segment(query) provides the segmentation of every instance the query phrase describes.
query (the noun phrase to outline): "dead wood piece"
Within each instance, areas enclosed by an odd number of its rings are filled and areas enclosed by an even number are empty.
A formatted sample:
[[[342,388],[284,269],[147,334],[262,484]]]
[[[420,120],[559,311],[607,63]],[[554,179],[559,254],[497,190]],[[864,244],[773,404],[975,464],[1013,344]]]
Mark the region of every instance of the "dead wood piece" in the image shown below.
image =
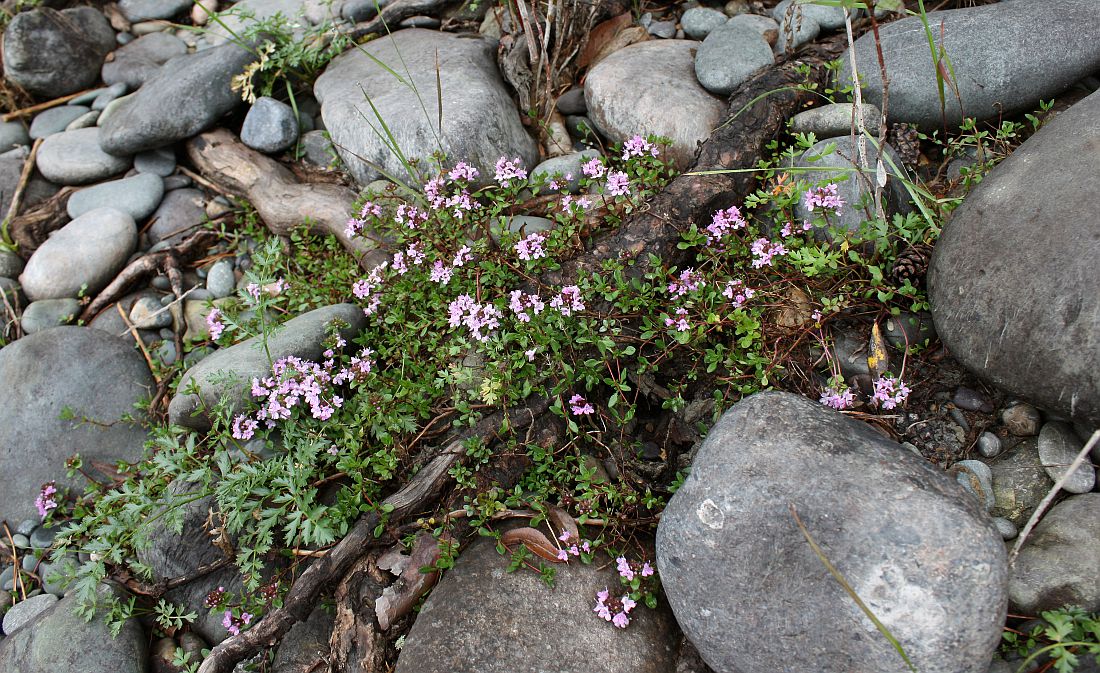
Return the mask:
[[[3,222],[5,231],[13,218],[17,215],[26,189],[35,166],[36,156],[44,139],[40,138],[35,140],[29,155],[25,161],[21,172],[19,180]]]
[[[373,601],[382,594],[385,578],[375,562],[375,552],[361,557],[338,585],[334,595],[336,606],[334,627],[329,640],[329,673],[374,673],[385,670],[386,640],[373,617]]]
[[[72,187],[65,187],[56,194],[26,213],[13,216],[8,224],[8,231],[21,256],[27,258],[45,242],[49,234],[65,225],[69,220],[67,213],[67,201],[76,190]]]
[[[304,223],[309,223],[312,230],[336,236],[344,247],[352,253],[365,269],[381,261],[376,244],[365,237],[350,238],[344,233],[356,196],[353,191],[341,185],[299,182],[291,171],[275,160],[247,147],[232,133],[223,128],[198,135],[186,144],[187,154],[202,176],[251,202],[270,231],[285,236]]]
[[[42,111],[65,104],[74,99],[84,95],[91,91],[91,89],[87,89],[82,91],[71,94],[55,99],[3,114],[0,121],[7,122],[24,117],[30,116]]]
[[[350,34],[353,39],[357,41],[370,35],[378,35],[385,34],[397,29],[399,23],[405,19],[413,16],[433,14],[456,2],[458,0],[398,0],[384,6],[379,14],[373,19],[356,25]]]

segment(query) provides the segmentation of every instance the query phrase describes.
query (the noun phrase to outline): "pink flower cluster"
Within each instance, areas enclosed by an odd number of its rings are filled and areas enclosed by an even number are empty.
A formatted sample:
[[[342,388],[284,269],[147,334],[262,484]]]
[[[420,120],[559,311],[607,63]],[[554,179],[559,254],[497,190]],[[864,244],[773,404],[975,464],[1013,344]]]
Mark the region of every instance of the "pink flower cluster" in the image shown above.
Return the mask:
[[[273,283],[263,287],[256,283],[249,283],[246,287],[247,294],[255,301],[259,301],[261,290],[265,291],[272,297],[276,296],[289,289],[289,285],[284,279],[280,278]]]
[[[543,246],[546,236],[539,232],[535,232],[516,242],[514,248],[518,258],[524,261],[530,261],[546,257],[546,252]]]
[[[782,237],[790,237],[793,232],[793,226],[791,222],[786,222],[780,232]],[[801,226],[801,231],[803,232],[810,231],[813,227],[812,222],[804,221]]]
[[[707,244],[710,245],[720,240],[731,232],[746,227],[747,223],[740,211],[736,206],[732,206],[724,210],[719,210],[715,212],[712,218],[712,222],[707,226]]]
[[[225,324],[221,321],[222,313],[219,308],[212,308],[205,318],[205,321],[208,328],[210,339],[215,341],[219,339],[225,328]]]
[[[55,481],[51,481],[43,484],[38,495],[35,500],[35,506],[38,512],[41,517],[46,517],[49,512],[58,507],[58,503],[54,497],[57,493]]]
[[[759,268],[763,266],[771,266],[773,257],[785,255],[788,251],[782,243],[769,241],[767,238],[759,238],[751,245],[751,250],[754,257],[752,264],[752,268]]]
[[[854,395],[853,391],[841,382],[835,381],[831,381],[829,385],[825,386],[822,391],[819,401],[822,404],[837,410],[844,410],[850,408],[854,403]]]
[[[755,294],[755,290],[744,286],[743,281],[737,279],[727,281],[722,294],[731,300],[734,308],[739,308],[743,306],[745,302],[752,298]]]
[[[630,189],[628,176],[623,171],[612,171],[608,174],[607,183],[607,192],[613,196],[627,196],[631,193]]]
[[[505,157],[501,157],[496,164],[495,169],[495,179],[502,187],[509,187],[512,180],[522,180],[527,178],[527,172],[523,167],[523,163],[521,159],[517,157],[510,161]]]
[[[576,543],[568,543],[572,536],[569,531],[563,531],[558,540],[569,545],[567,548],[559,549],[557,557],[560,561],[568,561],[570,556],[577,557],[583,552],[589,554],[592,550],[591,543],[584,539],[579,545]]]
[[[567,213],[574,212],[578,210],[586,210],[591,207],[592,201],[586,196],[573,197],[572,195],[567,194],[562,197],[562,210]]]
[[[569,317],[575,312],[583,311],[586,308],[581,297],[580,288],[576,285],[563,287],[555,297],[551,298],[549,305],[553,308],[557,309],[563,316]]]
[[[619,628],[624,628],[629,625],[630,621],[628,614],[638,604],[626,594],[619,598],[611,597],[609,591],[606,587],[604,590],[597,592],[597,604],[594,611],[597,615]]]
[[[517,320],[524,323],[529,323],[532,317],[526,312],[529,308],[535,315],[539,315],[545,308],[545,304],[537,294],[526,294],[519,290],[513,290],[510,295],[509,306],[515,315]]]
[[[653,157],[658,157],[660,153],[657,146],[649,142],[644,138],[636,134],[624,143],[622,158],[625,161],[632,157],[640,157],[648,154]]]
[[[633,581],[636,576],[647,577],[654,575],[654,570],[648,561],[640,563],[628,561],[625,557],[621,556],[616,559],[618,575],[628,582]]]
[[[383,283],[382,274],[388,265],[388,262],[383,262],[373,268],[366,278],[358,280],[353,284],[352,291],[356,298],[368,301],[368,305],[364,309],[365,315],[370,316],[376,312],[380,304],[381,298],[378,292]]]
[[[233,617],[232,610],[227,609],[224,614],[222,624],[233,637],[239,635],[241,627],[249,624],[254,616],[249,613],[243,611],[239,617]]]
[[[466,326],[477,341],[486,342],[490,336],[489,332],[500,326],[499,320],[502,316],[501,312],[495,307],[490,304],[483,304],[476,302],[469,294],[462,294],[450,303],[448,320],[451,327]]]
[[[368,201],[363,204],[358,217],[350,218],[347,222],[345,229],[345,234],[348,238],[352,238],[361,233],[366,225],[366,220],[371,217],[381,217],[383,213],[381,206],[371,201]]]
[[[465,162],[459,162],[448,174],[448,178],[453,181],[463,180],[469,182],[475,180],[479,175],[479,171],[473,166]]]
[[[687,309],[681,307],[676,309],[676,318],[668,317],[665,318],[666,327],[674,327],[677,331],[684,332],[689,330],[691,326],[687,318],[688,313]]]
[[[408,229],[417,229],[419,225],[425,223],[428,218],[428,214],[417,207],[402,203],[397,208],[394,218],[397,223],[405,225]]]
[[[878,404],[884,409],[888,410],[893,409],[904,402],[911,392],[907,385],[900,379],[887,374],[880,377],[873,382],[874,390],[872,401]]]
[[[692,266],[680,272],[677,280],[670,283],[667,287],[667,292],[676,297],[681,297],[690,292],[693,292],[705,286],[705,281],[700,273],[696,272]]]
[[[582,173],[589,178],[595,179],[603,176],[606,172],[606,168],[599,157],[594,157],[582,165]]]
[[[812,188],[804,192],[802,203],[803,207],[808,211],[812,211],[817,209],[832,210],[839,216],[845,203],[838,195],[838,186],[834,183],[830,183],[822,187]]]
[[[584,397],[579,394],[574,394],[569,401],[572,413],[575,415],[590,415],[594,413],[594,408]]]

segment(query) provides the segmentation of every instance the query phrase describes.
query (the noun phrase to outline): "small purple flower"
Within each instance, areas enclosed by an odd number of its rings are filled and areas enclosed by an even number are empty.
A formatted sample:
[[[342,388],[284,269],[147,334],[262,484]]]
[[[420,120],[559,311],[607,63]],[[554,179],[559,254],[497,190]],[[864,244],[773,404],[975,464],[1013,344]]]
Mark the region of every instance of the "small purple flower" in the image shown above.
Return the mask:
[[[610,591],[606,588],[596,593],[597,603],[593,611],[599,616],[619,628],[624,628],[631,622],[627,614],[636,606],[636,602],[626,595],[618,599],[610,596]]]
[[[601,177],[605,174],[606,169],[599,157],[595,157],[582,165],[582,173],[586,176],[593,179]]]
[[[621,171],[613,171],[608,174],[607,186],[608,193],[614,196],[626,196],[630,194],[629,179],[627,175]]]
[[[707,225],[707,244],[711,245],[733,231],[744,228],[747,224],[740,211],[736,206],[732,206],[724,210],[719,210],[714,213],[711,224]]]
[[[586,308],[581,297],[579,286],[569,286],[563,287],[557,296],[553,297],[550,301],[550,307],[557,309],[563,316],[570,317],[574,311],[582,311]]]
[[[743,306],[746,301],[752,298],[755,294],[755,290],[745,287],[740,279],[734,279],[727,282],[722,294],[732,300],[732,304],[734,308],[739,308]]]
[[[238,415],[234,420],[232,426],[232,436],[236,439],[244,441],[250,440],[254,435],[254,433],[258,426],[258,421],[251,419],[244,415]]]
[[[479,174],[478,170],[473,166],[464,162],[459,162],[448,174],[449,179],[453,181],[462,180],[469,182],[475,180]]]
[[[636,134],[624,143],[622,158],[625,161],[632,157],[639,157],[648,154],[654,157],[659,156],[659,149],[654,145],[641,136]]]
[[[444,265],[442,261],[436,260],[433,265],[430,275],[430,280],[441,285],[447,285],[452,278],[453,272],[452,268]]]
[[[873,382],[875,391],[872,400],[886,410],[893,409],[904,402],[908,397],[911,391],[902,380],[886,373]]]
[[[224,324],[220,319],[222,315],[221,311],[217,308],[212,308],[210,312],[206,315],[205,321],[208,328],[210,339],[216,341],[221,335],[225,328]]]
[[[641,577],[648,577],[654,575],[655,573],[654,569],[648,561],[643,563],[640,573]]]
[[[575,415],[590,415],[594,413],[594,407],[586,401],[584,397],[579,394],[574,394],[569,401],[572,413]]]
[[[630,564],[625,557],[620,556],[616,559],[617,565],[617,570],[620,576],[628,581],[632,581],[635,577],[635,573]]]
[[[752,263],[753,268],[759,268],[763,266],[771,266],[773,257],[785,255],[788,251],[782,243],[772,242],[765,238],[759,238],[752,244],[751,249],[754,256]]]
[[[683,307],[676,309],[676,319],[666,316],[665,323],[667,327],[675,327],[676,331],[684,332],[689,330],[691,326],[687,318],[688,311]]]
[[[830,183],[822,187],[812,188],[804,192],[802,204],[806,210],[811,211],[816,209],[833,210],[838,217],[845,202],[838,196],[838,186],[834,183]]]
[[[690,267],[680,273],[678,279],[667,286],[668,293],[678,297],[697,290],[705,286],[705,281],[700,274]]]
[[[844,410],[850,408],[854,402],[854,394],[852,390],[842,383],[833,382],[822,390],[819,402],[824,405],[837,410]]]
[[[463,245],[457,252],[452,262],[452,267],[456,268],[461,267],[466,263],[472,260],[471,248],[467,245]]]
[[[545,240],[545,235],[539,232],[535,232],[517,242],[514,247],[519,259],[525,261],[529,261],[546,257],[546,253],[543,244]]]
[[[414,206],[404,204],[400,204],[397,208],[394,219],[399,224],[403,224],[410,229],[417,229],[419,225],[427,221],[428,214]]]
[[[43,484],[38,495],[35,500],[35,505],[40,517],[46,517],[49,512],[59,506],[54,497],[57,493],[55,481],[51,481]]]
[[[501,157],[496,164],[495,169],[495,179],[502,187],[509,187],[513,179],[522,180],[527,178],[527,172],[523,167],[522,160],[517,157],[511,161],[507,161],[506,157]]]

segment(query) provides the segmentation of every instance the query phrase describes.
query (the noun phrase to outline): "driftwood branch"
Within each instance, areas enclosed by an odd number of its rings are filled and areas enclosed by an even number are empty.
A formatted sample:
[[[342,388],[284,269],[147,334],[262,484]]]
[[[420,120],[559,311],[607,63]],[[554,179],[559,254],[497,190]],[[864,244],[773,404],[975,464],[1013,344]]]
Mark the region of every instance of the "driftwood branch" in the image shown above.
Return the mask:
[[[234,134],[224,129],[217,129],[195,137],[186,144],[187,155],[200,173],[212,182],[251,202],[269,230],[279,235],[287,235],[304,222],[310,223],[313,230],[337,237],[342,245],[353,254],[364,268],[372,267],[382,259],[376,245],[366,238],[349,239],[344,232],[356,197],[355,191],[341,185],[299,182],[292,172],[277,161],[244,145]]]
[[[376,35],[386,33],[397,30],[399,22],[414,16],[432,14],[458,1],[456,0],[397,0],[382,7],[381,11],[375,18],[359,24],[350,32],[350,36],[357,41],[369,35]]]
[[[68,223],[67,204],[70,197],[77,190],[73,187],[64,187],[50,198],[21,215],[13,214],[7,225],[7,231],[23,257],[28,258],[48,238],[49,234]]]

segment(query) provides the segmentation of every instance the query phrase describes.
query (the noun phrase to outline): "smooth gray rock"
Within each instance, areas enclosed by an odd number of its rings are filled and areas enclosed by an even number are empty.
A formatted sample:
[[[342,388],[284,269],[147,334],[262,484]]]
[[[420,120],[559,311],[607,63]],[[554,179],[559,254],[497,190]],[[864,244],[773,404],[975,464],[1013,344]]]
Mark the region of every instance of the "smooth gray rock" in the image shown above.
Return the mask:
[[[1010,520],[1000,517],[994,517],[992,520],[999,533],[1001,534],[1003,539],[1009,540],[1016,538],[1019,532],[1017,526]]]
[[[64,130],[69,131],[96,126],[99,118],[101,116],[101,112],[96,110],[91,110],[72,121],[66,126]]]
[[[1039,456],[1050,479],[1056,482],[1068,471],[1069,466],[1086,444],[1078,438],[1071,425],[1063,422],[1047,422],[1038,435],[1038,448]],[[1063,484],[1062,489],[1069,493],[1080,494],[1092,491],[1096,483],[1096,471],[1087,456],[1083,462]]]
[[[1034,614],[1068,605],[1078,605],[1088,612],[1100,611],[1100,530],[1100,493],[1089,493],[1069,497],[1051,508],[1030,534],[1016,559],[1008,581],[1010,604],[1018,614]]]
[[[398,25],[402,29],[418,28],[425,29],[437,29],[441,24],[440,20],[431,16],[413,16],[402,20]]]
[[[70,123],[91,111],[88,107],[76,105],[64,105],[45,110],[34,117],[29,130],[29,136],[32,140],[46,137],[65,130]]]
[[[1026,437],[1037,436],[1040,431],[1042,420],[1040,412],[1032,405],[1025,402],[1017,402],[1008,407],[1002,412],[1001,419],[1005,427],[1014,435],[1020,437]]]
[[[797,133],[815,133],[819,139],[845,135],[857,126],[853,113],[856,106],[850,103],[835,103],[825,105],[798,113],[791,120],[791,131]],[[881,112],[876,106],[865,104],[861,107],[866,128],[876,129]]]
[[[0,670],[25,673],[53,672],[64,673],[107,671],[114,673],[145,673],[147,666],[147,639],[136,617],[127,620],[115,638],[109,630],[102,609],[89,622],[75,613],[76,601],[75,596],[58,601],[35,617],[32,621],[13,635],[0,641]],[[114,585],[101,585],[99,599],[105,601],[110,595],[125,600],[128,594]]]
[[[1100,265],[1096,264],[1097,234],[1094,228],[1082,228],[1081,222],[1091,221],[1100,191],[1100,184],[1063,179],[1068,175],[1093,175],[1100,172],[1100,93],[1093,93],[1050,121],[984,178],[955,212],[935,246],[928,275],[932,313],[942,341],[962,365],[995,386],[1070,419],[1100,426],[1100,294],[1093,289],[1100,285]],[[1080,3],[1064,0],[1066,11],[1072,15]],[[1044,15],[1045,5],[1027,7]],[[1088,3],[1100,14],[1100,3]]]
[[[45,299],[32,302],[24,310],[20,324],[25,333],[31,334],[52,328],[72,323],[81,312],[82,305],[78,299],[70,298],[61,298],[59,299]]]
[[[663,39],[669,39],[675,37],[676,33],[676,23],[673,21],[654,21],[647,28],[647,32],[652,36]]]
[[[987,431],[982,433],[979,437],[977,446],[980,454],[986,458],[994,458],[1001,454],[1002,448],[1002,443],[1000,439],[996,434]]]
[[[0,249],[0,277],[17,278],[24,268],[24,262],[20,256],[7,250]]]
[[[70,217],[75,219],[88,212],[101,208],[109,207],[125,213],[136,222],[144,221],[158,206],[163,196],[163,181],[158,175],[150,173],[140,173],[131,177],[102,183],[76,192],[70,198],[67,205],[67,211]]]
[[[134,158],[134,167],[140,173],[151,173],[164,178],[168,177],[175,171],[177,164],[174,151],[170,148],[160,148],[136,154]]]
[[[712,8],[699,6],[688,9],[681,15],[680,23],[687,37],[693,40],[703,40],[710,32],[726,23],[728,18],[722,11]]]
[[[346,0],[342,7],[341,12],[342,17],[354,23],[368,21],[378,15],[378,7],[384,7],[388,4],[389,0]]]
[[[138,235],[134,220],[126,214],[112,208],[101,208],[86,213],[63,227],[47,239],[30,257],[19,280],[28,298],[32,301],[43,299],[77,297],[81,291],[92,296],[106,286],[123,267],[136,248]]]
[[[170,19],[180,14],[192,6],[192,0],[119,0],[119,8],[127,20],[134,23],[159,19]]]
[[[0,122],[0,152],[4,152],[19,146],[26,146],[31,144],[31,139],[28,133],[27,127],[20,121]]]
[[[3,56],[4,76],[33,95],[47,99],[57,98],[87,88],[97,81],[102,63],[115,44],[114,33],[102,12],[90,7],[80,7],[59,11],[43,7],[17,13],[3,33]]]
[[[817,5],[800,0],[798,3],[793,0],[782,0],[772,11],[773,18],[779,23],[790,14],[796,22],[800,16],[813,20],[823,29],[832,30],[844,27],[844,12],[842,7],[834,6]]]
[[[579,188],[579,182],[583,174],[581,170],[583,163],[601,155],[597,150],[590,149],[547,159],[536,166],[531,172],[531,180],[542,174],[548,181],[556,175],[561,174],[559,180],[565,185],[567,193],[576,193]],[[539,191],[544,194],[560,192],[560,190],[552,190],[547,184]],[[573,176],[568,180],[564,180],[567,175]]]
[[[301,137],[301,142],[304,160],[312,165],[324,168],[328,168],[336,159],[336,151],[329,139],[326,131],[315,130],[304,133]]]
[[[955,474],[957,482],[968,492],[975,497],[978,502],[986,512],[992,511],[996,503],[992,485],[992,472],[987,464],[977,460],[962,460],[954,464],[950,471]]]
[[[40,594],[14,604],[8,612],[3,616],[3,632],[7,635],[14,635],[19,628],[32,621],[40,614],[48,609],[57,602],[57,597],[49,594]]]
[[[298,124],[293,110],[289,105],[270,97],[259,97],[246,115],[241,132],[241,141],[247,146],[258,151],[270,154],[277,154],[293,146],[298,138]]]
[[[863,221],[873,217],[872,193],[867,184],[857,173],[862,170],[857,143],[848,135],[819,141],[803,154],[797,165],[811,170],[799,174],[798,179],[814,186],[820,182],[837,183],[838,194],[845,204],[839,216],[828,211],[828,224],[841,232],[858,232]],[[886,163],[887,181],[883,196],[884,207],[888,216],[896,212],[904,213],[911,210],[908,193],[897,174]],[[879,153],[869,141],[866,146],[866,153],[869,166],[865,175],[873,184]],[[807,210],[800,199],[795,206],[795,217],[801,220],[812,220],[816,215]],[[826,227],[814,228],[815,236],[821,241],[829,236]],[[887,144],[887,153],[894,165],[900,167],[902,162]],[[831,145],[835,149],[830,153],[826,153]]]
[[[152,290],[146,289],[125,296],[116,303],[110,305],[91,320],[88,326],[94,329],[101,330],[122,338],[127,341],[132,343],[133,339],[128,326],[122,319],[117,307],[121,306],[124,314],[128,315],[137,301],[146,298],[156,300],[160,295]],[[143,337],[146,332],[144,330],[139,332]]]
[[[223,259],[214,263],[209,270],[206,280],[206,289],[216,298],[221,298],[230,295],[234,290],[236,286],[236,280],[232,260]]]
[[[134,94],[124,99],[102,124],[101,147],[108,153],[125,156],[163,146],[192,136],[211,127],[223,116],[238,107],[242,102],[239,93],[231,90],[229,81],[244,70],[247,65],[255,60],[255,54],[243,47],[230,43],[193,54],[177,57],[168,62]]]
[[[94,127],[56,133],[46,138],[40,147],[37,157],[37,168],[47,180],[62,185],[81,185],[99,181],[124,171],[131,166],[130,159],[105,153],[100,146],[102,135],[101,129]]]
[[[187,54],[186,44],[174,35],[166,32],[156,32],[141,37],[116,50],[112,60],[104,64],[101,73],[103,81],[109,85],[124,83],[132,90],[136,90],[157,73],[164,64],[173,58]]]
[[[330,654],[329,639],[335,624],[334,616],[319,605],[305,621],[295,624],[281,641],[272,664],[272,673],[305,673],[320,662],[327,661]]]
[[[632,623],[622,631],[592,615],[596,592],[608,587],[615,591],[620,585],[611,560],[604,558],[589,566],[577,562],[555,565],[555,587],[546,587],[537,574],[524,570],[507,574],[508,557],[498,554],[492,540],[479,539],[461,554],[454,568],[445,574],[426,601],[406,639],[395,673],[514,673],[518,671],[553,671],[557,673],[590,673],[594,671],[645,673],[672,673],[675,669],[675,625],[665,605],[654,611],[638,605],[630,614]]]
[[[114,101],[125,95],[129,89],[125,82],[117,82],[109,87],[94,100],[91,106],[92,110],[101,112]]]
[[[213,408],[222,396],[228,397],[230,411],[234,413],[244,408],[250,399],[249,389],[251,378],[271,375],[266,355],[257,336],[228,348],[220,349],[186,372],[169,407],[169,422],[198,429],[208,429],[210,420],[203,416],[192,416],[200,407],[200,394],[206,408]],[[360,307],[349,304],[338,304],[317,309],[301,315],[285,323],[268,341],[268,349],[273,360],[292,355],[300,358],[315,359],[321,356],[321,342],[327,334],[327,325],[337,318],[350,326],[340,330],[345,339],[354,338],[367,322]],[[199,395],[185,393],[193,380],[199,387]],[[230,374],[231,380],[226,380],[226,373]]]
[[[42,484],[56,479],[59,489],[65,486],[80,490],[85,482],[83,477],[67,479],[63,461],[79,451],[87,470],[95,461],[136,460],[141,456],[146,430],[119,420],[126,413],[141,419],[143,414],[133,407],[137,400],[151,396],[156,386],[141,355],[133,348],[133,343],[87,327],[66,326],[23,337],[0,350],[0,438],[0,474],[20,474],[18,480],[8,480],[0,491],[0,515],[10,521],[38,516],[33,504]],[[59,418],[65,408],[96,423],[80,423]]]
[[[585,101],[583,88],[579,87],[575,87],[567,91],[558,98],[556,102],[556,109],[563,115],[584,115],[587,111],[587,105]]]
[[[773,64],[774,59],[771,48],[762,35],[752,28],[742,25],[732,21],[711,31],[698,49],[695,60],[695,74],[700,84],[714,95],[726,96],[757,71]]]
[[[993,516],[1006,518],[1018,526],[1023,526],[1041,501],[1054,485],[1043,469],[1038,453],[1036,439],[1032,438],[1022,442],[988,463],[993,474],[993,482],[996,505],[991,512]]]
[[[6,213],[10,205],[11,199],[20,181],[25,159],[8,157],[9,158],[0,158],[0,212]],[[23,202],[24,212],[41,203],[59,191],[58,186],[44,179],[34,172],[27,185],[24,193]]]
[[[936,74],[920,17],[909,17],[882,26],[880,33],[889,84],[889,121],[914,123],[926,129],[957,128],[964,115],[981,119],[996,118],[1035,108],[1039,100],[1052,98],[1083,77],[1100,69],[1100,5],[1092,0],[1056,0],[1038,3],[1030,2],[1003,3],[928,13],[937,40],[951,57],[960,98],[949,92],[946,97],[946,110],[941,110]],[[873,35],[868,33],[856,40],[856,67],[862,77],[865,100],[881,107],[882,84]],[[848,53],[841,58],[841,82],[847,84],[853,81]]]
[[[362,160],[374,162],[396,177],[407,177],[404,166],[369,127],[380,129],[378,120],[364,98],[366,92],[407,157],[426,159],[441,147],[452,161],[465,161],[477,166],[485,180],[492,180],[494,166],[500,157],[520,158],[525,167],[533,167],[539,158],[536,144],[526,131],[496,66],[495,45],[489,40],[420,29],[397,30],[392,37],[373,41],[335,58],[314,85],[315,98],[321,103],[324,123],[347,169],[361,186],[383,176]],[[428,113],[423,114],[415,92],[377,65],[371,57],[388,64],[402,63],[403,75],[418,89]],[[439,114],[436,95],[437,67],[445,107],[442,113],[442,131],[434,130]]]
[[[1005,614],[1006,553],[1002,539],[980,507],[948,476],[865,425],[799,395],[764,391],[732,406],[711,430],[696,457],[689,477],[668,503],[658,527],[657,560],[663,586],[682,629],[712,669],[743,672],[784,671],[908,672],[909,668],[825,568],[793,521],[791,507],[859,596],[902,644],[916,668],[923,672],[983,672],[999,642]]]
[[[931,342],[936,336],[934,324],[931,314],[923,311],[918,313],[903,312],[896,316],[887,317],[882,324],[882,334],[889,344],[900,351],[905,352],[910,348],[924,345]]]
[[[585,82],[585,95],[590,118],[596,128],[612,142],[623,142],[636,134],[665,136],[673,141],[668,151],[677,166],[682,169],[690,163],[699,142],[705,140],[721,120],[726,111],[726,104],[703,88],[695,78],[695,53],[701,43],[688,40],[660,40],[633,44],[611,54],[590,70]]]
[[[178,189],[167,193],[153,216],[154,221],[148,232],[150,241],[154,243],[165,241],[173,244],[182,241],[207,219],[205,208],[206,201],[203,193],[196,189]]]
[[[779,25],[776,43],[774,47],[777,54],[784,54],[789,50],[796,50],[801,46],[816,39],[823,30],[821,25],[812,17],[796,11],[792,14],[784,13],[776,19]]]
[[[129,320],[139,329],[160,329],[170,327],[172,323],[172,313],[158,301],[151,297],[144,297],[137,300],[129,312]]]

